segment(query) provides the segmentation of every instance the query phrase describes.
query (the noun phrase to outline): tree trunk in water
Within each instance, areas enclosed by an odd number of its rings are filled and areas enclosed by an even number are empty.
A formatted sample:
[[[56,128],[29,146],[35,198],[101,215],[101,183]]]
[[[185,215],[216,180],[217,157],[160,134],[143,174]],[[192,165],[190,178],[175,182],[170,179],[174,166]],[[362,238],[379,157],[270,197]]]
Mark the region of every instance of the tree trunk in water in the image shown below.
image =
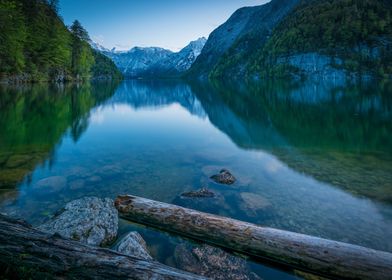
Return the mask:
[[[156,227],[160,229],[173,232],[198,240],[214,244],[253,256],[264,258],[306,271],[330,278],[345,279],[392,279],[392,253],[378,251],[354,245],[319,238],[291,232],[264,227],[232,219],[209,214],[173,205],[133,196],[119,196],[114,204],[123,218],[139,223]]]
[[[15,220],[0,214],[0,278],[11,279],[120,279],[176,279],[193,280],[206,279],[206,278],[195,275],[172,268],[154,261],[147,261],[124,255],[108,249],[99,248],[93,247],[55,235],[46,234],[32,228],[24,222]]]

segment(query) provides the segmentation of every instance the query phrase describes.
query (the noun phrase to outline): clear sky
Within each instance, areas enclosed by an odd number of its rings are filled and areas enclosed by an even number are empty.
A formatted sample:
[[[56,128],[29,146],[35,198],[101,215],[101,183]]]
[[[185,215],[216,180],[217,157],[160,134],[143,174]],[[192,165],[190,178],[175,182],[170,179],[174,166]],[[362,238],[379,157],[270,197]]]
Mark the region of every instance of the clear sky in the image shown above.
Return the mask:
[[[244,6],[253,6],[265,3],[270,0],[60,0],[60,13],[68,26],[77,18],[87,30],[93,40],[110,49],[114,47],[119,50],[127,50],[135,46],[157,46],[174,50],[178,50],[199,37],[208,37],[211,31],[227,20],[230,15],[237,9]]]

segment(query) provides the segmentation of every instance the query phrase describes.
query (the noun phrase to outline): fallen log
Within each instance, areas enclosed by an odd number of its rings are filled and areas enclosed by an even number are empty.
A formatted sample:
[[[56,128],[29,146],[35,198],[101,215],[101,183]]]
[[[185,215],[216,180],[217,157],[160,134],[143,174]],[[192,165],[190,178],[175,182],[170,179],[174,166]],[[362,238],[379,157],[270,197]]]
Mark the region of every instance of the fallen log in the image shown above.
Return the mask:
[[[160,229],[176,233],[194,239],[210,243],[252,256],[264,258],[322,276],[334,279],[392,279],[392,254],[363,247],[291,232],[264,227],[224,217],[209,214],[173,205],[133,196],[126,195],[117,197],[115,204],[122,218],[138,223],[156,227]]]
[[[110,279],[177,279],[192,280],[207,279],[169,267],[154,261],[147,261],[124,255],[108,249],[99,248],[93,247],[55,235],[46,234],[32,228],[24,222],[15,220],[0,214],[0,279],[7,279]]]

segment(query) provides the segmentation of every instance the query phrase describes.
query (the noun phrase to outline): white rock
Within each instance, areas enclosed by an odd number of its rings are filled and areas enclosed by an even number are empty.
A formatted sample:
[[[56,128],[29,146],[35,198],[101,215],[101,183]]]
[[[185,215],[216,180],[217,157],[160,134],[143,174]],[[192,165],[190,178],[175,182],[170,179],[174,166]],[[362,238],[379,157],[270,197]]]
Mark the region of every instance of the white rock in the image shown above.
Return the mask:
[[[86,197],[68,203],[60,214],[56,216],[48,222],[38,227],[40,230],[54,234],[57,233],[64,237],[79,241],[86,244],[97,246],[104,246],[114,241],[117,235],[118,225],[118,214],[117,210],[114,206],[113,200],[107,198],[103,199],[92,197]]]

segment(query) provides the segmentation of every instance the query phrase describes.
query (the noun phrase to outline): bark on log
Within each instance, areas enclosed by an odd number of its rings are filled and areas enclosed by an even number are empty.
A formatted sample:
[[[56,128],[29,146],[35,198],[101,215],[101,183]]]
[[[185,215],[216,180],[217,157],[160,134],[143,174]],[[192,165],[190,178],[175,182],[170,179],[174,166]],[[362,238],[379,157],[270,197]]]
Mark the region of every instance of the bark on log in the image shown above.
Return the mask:
[[[59,236],[46,234],[32,228],[24,222],[15,220],[0,214],[0,278],[11,279],[147,279],[177,279],[192,280],[207,279],[169,267],[154,261],[145,261],[132,257],[123,255],[112,250],[88,246],[72,240],[62,238]]]
[[[253,224],[201,212],[173,205],[128,195],[118,197],[115,204],[122,218],[138,223],[156,227],[160,229],[173,232],[198,240],[214,244],[256,257],[261,257],[322,276],[334,279],[378,279],[383,280],[392,278],[392,254],[358,246],[286,231],[263,227]]]

